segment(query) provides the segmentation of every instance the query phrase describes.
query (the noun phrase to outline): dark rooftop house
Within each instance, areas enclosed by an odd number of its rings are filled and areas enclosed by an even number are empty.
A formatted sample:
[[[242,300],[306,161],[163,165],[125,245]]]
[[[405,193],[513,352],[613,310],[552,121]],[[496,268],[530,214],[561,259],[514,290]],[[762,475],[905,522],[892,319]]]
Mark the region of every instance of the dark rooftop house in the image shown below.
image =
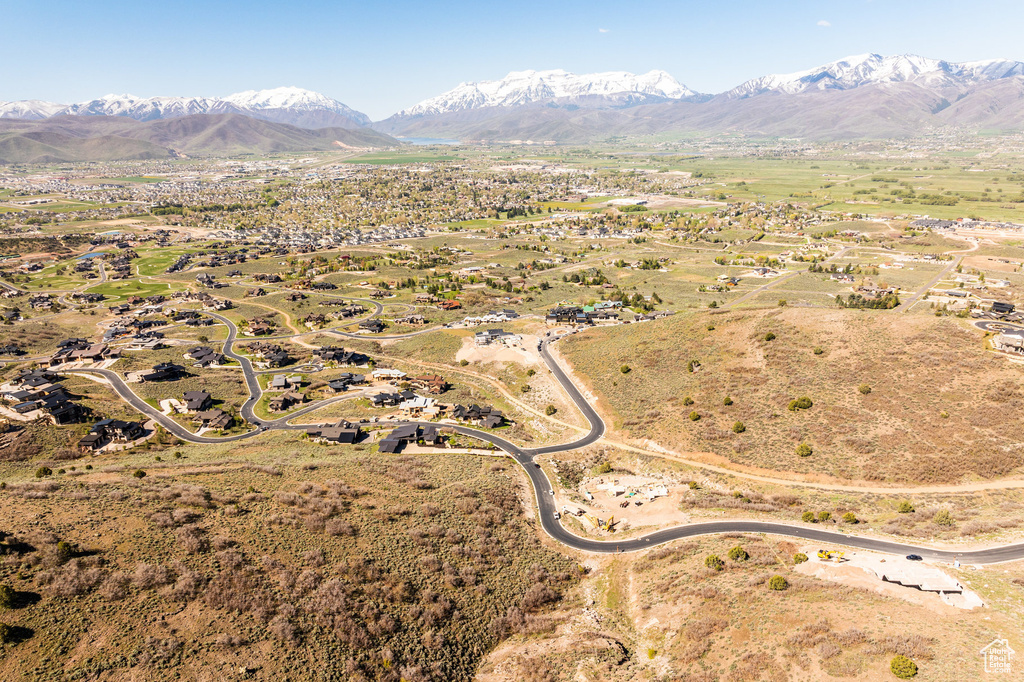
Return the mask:
[[[379,442],[378,447],[379,452],[393,454],[398,452],[405,443],[417,440],[418,434],[418,427],[414,424],[404,424],[395,429],[383,439]]]
[[[344,420],[339,420],[336,424],[328,426],[314,427],[306,430],[309,437],[316,438],[331,443],[351,444],[357,442],[361,435],[361,430],[358,425],[354,425]]]
[[[223,429],[229,427],[233,421],[233,417],[229,414],[217,408],[199,411],[195,416],[194,421],[201,423],[203,426],[214,429]]]
[[[141,425],[137,422],[133,422],[111,419],[104,419],[94,424],[90,432],[107,438],[115,442],[132,442],[143,436],[145,432]]]
[[[997,314],[1009,314],[1014,312],[1015,308],[1014,304],[996,301],[991,304],[991,312]]]
[[[183,399],[187,410],[193,412],[197,412],[208,409],[212,404],[211,398],[210,394],[204,391],[188,391],[183,394]]]

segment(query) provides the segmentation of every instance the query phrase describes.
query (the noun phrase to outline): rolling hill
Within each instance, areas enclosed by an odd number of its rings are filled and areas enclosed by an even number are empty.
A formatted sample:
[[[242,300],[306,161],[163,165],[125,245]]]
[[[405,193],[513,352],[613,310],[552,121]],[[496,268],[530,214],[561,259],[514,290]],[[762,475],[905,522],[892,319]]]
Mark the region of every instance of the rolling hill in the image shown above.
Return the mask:
[[[366,128],[329,128],[309,129],[257,119],[237,114],[198,114],[169,119],[144,122],[125,117],[97,116],[61,116],[43,120],[0,120],[0,164],[158,159],[185,156],[224,156],[281,152],[323,151],[350,148],[389,147],[398,144],[393,138]]]

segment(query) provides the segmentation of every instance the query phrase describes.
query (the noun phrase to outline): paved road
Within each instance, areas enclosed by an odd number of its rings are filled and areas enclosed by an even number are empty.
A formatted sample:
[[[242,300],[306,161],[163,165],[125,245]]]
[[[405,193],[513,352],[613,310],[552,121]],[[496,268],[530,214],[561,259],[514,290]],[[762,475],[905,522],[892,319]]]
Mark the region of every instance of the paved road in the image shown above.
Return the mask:
[[[724,521],[692,524],[665,529],[632,539],[603,541],[579,537],[564,528],[557,517],[552,485],[545,472],[534,460],[534,456],[574,450],[597,442],[605,432],[605,423],[549,353],[549,340],[543,340],[539,349],[541,357],[591,425],[590,431],[578,440],[568,443],[531,449],[524,449],[494,433],[461,426],[450,426],[455,432],[491,443],[508,454],[523,467],[534,489],[541,526],[550,537],[571,548],[589,553],[611,553],[641,551],[657,545],[695,536],[735,532],[772,534],[898,555],[917,554],[927,559],[977,564],[996,563],[1024,559],[1024,542],[967,552],[941,550],[859,536],[812,527],[757,521]],[[242,415],[249,423],[260,426],[257,430],[224,438],[212,438],[195,435],[142,400],[113,371],[100,369],[72,370],[103,376],[129,405],[152,418],[174,435],[188,442],[213,444],[247,439],[267,430],[301,430],[308,425],[287,423],[331,403],[350,398],[355,394],[320,401],[286,417],[265,421],[256,418],[251,409],[263,393],[249,359],[235,353],[232,349],[238,330],[231,321],[217,314],[207,313],[225,324],[230,330],[222,352],[240,363],[251,397],[243,404]]]
[[[78,373],[94,375],[103,377],[114,389],[122,399],[134,409],[157,422],[169,432],[184,441],[205,444],[213,444],[240,440],[257,435],[260,431],[256,430],[232,436],[217,438],[195,435],[180,424],[150,405],[132,391],[116,372],[104,369],[85,368],[81,369],[76,368],[56,371],[71,374]]]
[[[999,333],[1006,331],[1019,331],[1024,330],[1024,326],[997,320],[978,320],[973,323],[978,328],[988,332]]]
[[[945,278],[948,273],[953,270],[962,259],[954,259],[933,278],[908,299],[903,300],[895,310],[897,312],[908,312],[924,294],[928,293],[938,282]]]
[[[807,271],[804,269],[800,269],[775,278],[764,284],[725,304],[722,308],[731,308],[783,282],[798,276]],[[853,248],[848,246],[843,248],[835,254],[823,260],[823,264],[840,258]]]

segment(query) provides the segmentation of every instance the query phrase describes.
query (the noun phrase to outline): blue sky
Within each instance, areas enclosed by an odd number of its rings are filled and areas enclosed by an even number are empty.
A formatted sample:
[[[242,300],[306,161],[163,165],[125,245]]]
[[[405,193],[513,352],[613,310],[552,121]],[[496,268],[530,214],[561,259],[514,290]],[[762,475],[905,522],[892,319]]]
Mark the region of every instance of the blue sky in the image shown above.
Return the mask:
[[[225,95],[242,90],[294,85],[322,92],[379,119],[465,81],[495,79],[512,70],[561,68],[580,73],[608,70],[646,71],[662,68],[696,91],[716,93],[759,75],[800,70],[850,55],[871,52],[894,54],[910,53],[956,61],[1001,57],[1024,60],[1024,43],[1018,36],[1024,17],[1022,0],[814,0],[627,1],[527,0],[497,3],[484,0],[346,2],[321,0],[250,1],[0,0],[0,24],[5,28],[0,50],[5,65],[0,83],[0,100],[41,99],[74,103],[112,92],[139,95]]]

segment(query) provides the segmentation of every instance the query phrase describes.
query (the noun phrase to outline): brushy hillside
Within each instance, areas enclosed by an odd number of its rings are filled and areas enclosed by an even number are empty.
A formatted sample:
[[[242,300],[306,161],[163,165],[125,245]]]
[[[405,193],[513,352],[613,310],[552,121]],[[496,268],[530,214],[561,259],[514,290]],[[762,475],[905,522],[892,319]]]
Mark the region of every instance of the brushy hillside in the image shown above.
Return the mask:
[[[846,310],[773,309],[768,311],[683,314],[658,322],[593,330],[562,340],[562,351],[582,378],[590,382],[616,417],[614,426],[633,437],[648,438],[680,452],[713,452],[737,463],[781,471],[818,472],[847,479],[912,482],[936,482],[1005,476],[1024,464],[1017,428],[1024,416],[1024,369],[984,350],[983,333],[953,319]],[[790,411],[790,402],[808,396],[813,406]],[[811,446],[810,456],[797,456],[801,443]],[[621,373],[621,365],[629,365],[633,371]]]
[[[510,639],[484,660],[477,682],[533,681],[646,682],[681,679],[690,682],[773,682],[837,680],[896,680],[888,671],[894,655],[908,656],[920,667],[918,679],[949,682],[986,677],[978,651],[998,636],[1009,636],[1013,647],[1020,625],[1020,564],[986,574],[981,594],[991,608],[966,611],[943,605],[938,596],[900,587],[879,595],[862,568],[821,565],[812,548],[769,537],[735,535],[670,545],[639,554],[592,561],[594,570],[576,591],[586,594],[587,608],[560,612],[565,623],[552,634]],[[811,554],[810,562],[794,567],[794,556],[801,551]],[[781,576],[788,587],[779,591],[769,588],[774,576]],[[811,576],[830,571],[845,584]],[[720,558],[718,571],[705,563],[709,555]]]
[[[210,457],[186,447],[161,451],[163,463],[144,453],[124,456],[132,463],[102,466],[102,458],[50,462],[54,475],[36,483],[30,474],[43,460],[3,465],[3,478],[0,583],[15,590],[14,608],[0,611],[0,621],[12,626],[11,643],[0,647],[0,679],[180,679],[470,680],[482,656],[510,633],[546,628],[543,611],[577,580],[577,565],[541,545],[522,512],[518,473],[501,459],[462,457],[391,457],[338,448],[279,442],[245,447],[247,456],[267,464],[244,464],[229,448]],[[147,477],[136,479],[135,466],[146,466]]]

